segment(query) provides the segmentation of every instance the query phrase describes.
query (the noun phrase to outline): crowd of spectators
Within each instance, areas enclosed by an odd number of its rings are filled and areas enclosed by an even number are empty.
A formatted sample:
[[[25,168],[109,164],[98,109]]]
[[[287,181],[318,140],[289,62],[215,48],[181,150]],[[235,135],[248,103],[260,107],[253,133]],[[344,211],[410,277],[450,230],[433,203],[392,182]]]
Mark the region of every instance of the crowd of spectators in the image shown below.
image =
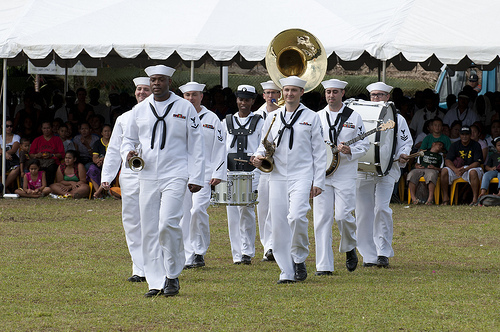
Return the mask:
[[[68,169],[79,179],[76,183],[96,186],[100,186],[100,171],[114,123],[116,118],[133,107],[136,99],[126,93],[111,93],[104,104],[98,89],[91,89],[88,94],[85,88],[78,88],[76,92],[68,91],[65,96],[59,93],[54,93],[50,102],[46,102],[40,95],[30,88],[24,92],[23,101],[19,106],[8,102],[8,116],[6,132],[7,147],[5,153],[7,164],[6,192],[13,192],[16,188],[33,190],[25,186],[26,179],[31,184],[36,176],[47,183],[35,194],[46,195],[49,191],[58,195],[70,195],[75,186],[66,185],[67,191],[53,183],[60,183],[60,177],[66,178]],[[434,153],[433,143],[440,142],[439,149],[444,161],[443,167],[430,166],[439,172],[446,167],[447,152],[453,149],[452,145],[460,143],[464,126],[470,129],[470,140],[478,143],[481,151],[479,163],[485,171],[491,171],[499,164],[500,160],[493,160],[498,154],[493,139],[500,136],[500,92],[491,92],[478,96],[477,90],[470,83],[457,95],[448,95],[446,107],[440,108],[438,95],[431,89],[416,92],[414,96],[405,96],[400,88],[395,88],[392,95],[392,100],[398,110],[408,122],[415,144],[414,151],[421,150]],[[237,111],[236,98],[231,89],[214,86],[205,93],[202,104],[212,111],[222,120],[227,115]],[[315,91],[304,94],[302,102],[316,112],[327,105],[323,95]],[[434,162],[415,160],[412,167],[427,168],[431,165],[439,165],[434,154]],[[251,110],[257,110],[264,102],[260,94]],[[489,189],[483,184],[477,191],[481,191],[478,195],[485,194]],[[75,157],[74,166],[65,165],[73,159],[68,157],[68,152]],[[368,96],[361,94],[350,98],[369,100]],[[426,193],[425,202],[430,204],[434,198]],[[38,171],[31,172],[30,166],[39,167]],[[85,179],[80,172],[81,165],[85,170]],[[412,173],[411,182],[415,185],[415,175]],[[82,197],[87,196],[81,191],[77,196]],[[478,200],[472,194],[472,204]],[[414,197],[413,202],[417,204],[421,201]],[[481,186],[481,175],[478,180]]]

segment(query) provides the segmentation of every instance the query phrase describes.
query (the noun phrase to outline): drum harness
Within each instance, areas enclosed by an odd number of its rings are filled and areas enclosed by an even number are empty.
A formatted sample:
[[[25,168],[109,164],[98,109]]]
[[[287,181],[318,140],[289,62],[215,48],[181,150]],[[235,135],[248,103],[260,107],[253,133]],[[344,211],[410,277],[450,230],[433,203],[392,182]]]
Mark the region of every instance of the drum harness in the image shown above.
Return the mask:
[[[234,136],[230,146],[232,148],[237,144],[237,153],[228,153],[228,169],[234,171],[238,170],[241,171],[253,171],[254,167],[250,163],[236,162],[235,163],[234,158],[241,159],[249,159],[244,150],[247,150],[248,136],[254,133],[256,128],[257,124],[262,117],[259,115],[255,115],[250,119],[246,121],[243,125],[239,122],[238,118],[234,117],[231,113],[226,116],[226,124],[229,134]],[[235,128],[233,122],[233,117],[235,121],[239,128]],[[250,122],[249,128],[244,128],[249,124]]]

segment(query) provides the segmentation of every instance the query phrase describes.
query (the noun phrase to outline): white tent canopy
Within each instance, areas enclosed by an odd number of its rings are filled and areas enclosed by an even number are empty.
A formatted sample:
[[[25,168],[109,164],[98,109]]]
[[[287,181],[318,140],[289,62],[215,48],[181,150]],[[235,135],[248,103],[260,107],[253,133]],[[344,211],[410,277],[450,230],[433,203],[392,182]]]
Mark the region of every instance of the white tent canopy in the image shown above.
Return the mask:
[[[472,62],[481,65],[497,62],[500,49],[500,22],[496,17],[500,11],[500,2],[489,0],[457,0],[452,2],[443,0],[387,0],[376,2],[365,0],[340,1],[322,0],[255,0],[250,2],[238,0],[173,1],[169,0],[85,0],[0,0],[0,58],[15,59],[45,59],[45,63],[78,58],[83,61],[102,61],[112,65],[114,59],[119,64],[127,64],[132,61],[171,60],[197,61],[208,55],[218,62],[233,61],[241,55],[241,61],[263,61],[268,43],[280,31],[291,28],[302,28],[316,35],[325,46],[331,64],[351,62],[357,64],[378,60],[391,62],[401,69],[415,66],[409,62],[421,62],[426,68],[437,69],[444,63],[455,65],[461,62],[467,67]]]

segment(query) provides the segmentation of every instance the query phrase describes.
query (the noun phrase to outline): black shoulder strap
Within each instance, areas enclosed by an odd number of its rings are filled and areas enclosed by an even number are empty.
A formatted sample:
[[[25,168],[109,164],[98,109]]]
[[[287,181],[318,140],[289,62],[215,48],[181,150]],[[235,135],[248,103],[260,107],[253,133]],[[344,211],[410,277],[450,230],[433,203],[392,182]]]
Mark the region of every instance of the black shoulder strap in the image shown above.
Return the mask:
[[[254,132],[258,122],[258,121],[263,118],[259,114],[255,114],[252,119],[249,127],[250,133],[250,134]]]
[[[232,134],[234,127],[232,119],[233,114],[227,114],[226,117],[226,123],[227,129],[230,134]]]

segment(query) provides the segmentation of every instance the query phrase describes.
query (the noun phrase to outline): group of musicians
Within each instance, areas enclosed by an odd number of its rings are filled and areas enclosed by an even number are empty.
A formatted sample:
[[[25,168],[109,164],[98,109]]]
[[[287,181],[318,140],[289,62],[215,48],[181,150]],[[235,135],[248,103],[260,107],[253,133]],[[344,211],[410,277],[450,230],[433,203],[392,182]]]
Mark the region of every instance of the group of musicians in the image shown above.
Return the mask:
[[[252,85],[240,85],[236,92],[238,112],[221,121],[201,104],[205,85],[193,81],[181,86],[182,98],[170,91],[171,78],[175,70],[163,65],[146,67],[147,77],[135,79],[137,105],[119,118],[113,132],[104,164],[101,189],[108,189],[121,163],[122,215],[127,242],[133,263],[133,274],[128,281],[137,282],[147,281],[149,288],[146,297],[179,294],[179,276],[183,269],[206,266],[204,258],[210,242],[208,207],[210,202],[211,188],[226,180],[229,172],[253,172],[252,191],[258,192],[257,214],[260,240],[264,249],[263,261],[276,261],[281,271],[278,284],[293,283],[307,279],[306,259],[309,253],[308,224],[307,216],[313,198],[316,253],[316,276],[332,275],[334,268],[332,241],[332,226],[335,219],[341,236],[339,251],[346,254],[346,269],[354,272],[358,263],[356,247],[363,258],[363,266],[388,267],[392,255],[392,211],[389,204],[395,182],[400,178],[400,168],[407,162],[412,143],[404,117],[397,115],[396,160],[386,177],[358,171],[357,162],[371,148],[368,138],[359,138],[365,131],[362,116],[342,103],[347,82],[333,79],[322,82],[328,106],[316,113],[300,103],[307,82],[295,75],[280,79],[281,90],[273,81],[261,82],[265,104],[255,113],[251,111],[257,92]],[[250,265],[255,254],[256,220],[254,206],[227,206],[228,227],[233,263]],[[372,101],[388,102],[392,87],[377,81],[367,87]],[[336,145],[339,167],[326,178],[327,150]],[[141,172],[132,172],[127,162],[138,154],[145,164]],[[268,143],[272,145],[273,171],[261,172],[263,163],[269,156]],[[282,97],[285,105],[278,107],[275,102]],[[343,143],[356,138],[356,142],[349,145]]]

